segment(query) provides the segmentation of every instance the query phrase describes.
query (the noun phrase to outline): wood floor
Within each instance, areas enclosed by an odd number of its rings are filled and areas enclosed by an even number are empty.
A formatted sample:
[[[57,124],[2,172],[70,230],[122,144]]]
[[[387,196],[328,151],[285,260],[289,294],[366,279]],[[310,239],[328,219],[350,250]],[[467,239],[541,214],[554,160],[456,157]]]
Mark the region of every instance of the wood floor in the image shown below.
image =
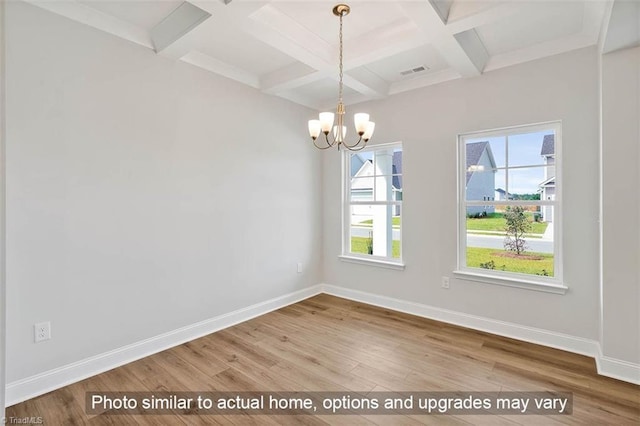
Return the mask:
[[[465,425],[472,424],[500,425],[531,424],[640,425],[640,387],[597,375],[593,359],[582,356],[471,330],[325,295],[319,295],[301,302],[16,405],[7,409],[7,416],[17,418],[40,416],[45,425],[201,425],[210,424],[255,425],[298,424],[311,425],[336,424],[416,425],[423,424]],[[85,410],[85,393],[92,391],[205,391],[355,391],[364,394],[377,391],[548,391],[573,393],[573,414],[560,416],[520,415],[332,415],[314,416],[292,415],[271,416],[261,415],[86,415]]]

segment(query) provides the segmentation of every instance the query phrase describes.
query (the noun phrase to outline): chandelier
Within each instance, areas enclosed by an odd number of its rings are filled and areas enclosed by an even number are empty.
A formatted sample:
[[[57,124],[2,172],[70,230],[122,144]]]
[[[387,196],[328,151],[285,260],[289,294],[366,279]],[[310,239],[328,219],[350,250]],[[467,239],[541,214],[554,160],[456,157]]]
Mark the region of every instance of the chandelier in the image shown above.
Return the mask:
[[[345,140],[347,130],[344,121],[345,108],[343,102],[343,17],[350,13],[350,7],[345,4],[338,4],[333,9],[333,14],[339,17],[340,22],[339,31],[339,91],[338,102],[336,111],[337,117],[337,122],[334,127],[334,113],[330,112],[320,112],[318,120],[309,120],[308,125],[309,132],[315,146],[319,149],[325,149],[336,146],[339,150],[341,146],[352,151],[357,151],[363,149],[373,134],[375,123],[369,120],[369,114],[363,113],[358,113],[354,114],[354,122],[356,130],[358,134],[358,140],[351,144],[347,143]],[[324,143],[317,141],[320,133],[324,133]],[[328,136],[332,130],[332,137]]]

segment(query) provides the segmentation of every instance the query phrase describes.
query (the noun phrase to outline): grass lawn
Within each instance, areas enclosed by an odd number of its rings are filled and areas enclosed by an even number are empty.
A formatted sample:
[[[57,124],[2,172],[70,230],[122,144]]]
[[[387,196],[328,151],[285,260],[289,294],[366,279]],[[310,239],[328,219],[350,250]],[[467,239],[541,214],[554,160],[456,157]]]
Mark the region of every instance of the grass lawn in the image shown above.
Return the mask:
[[[485,248],[467,247],[467,266],[470,267],[480,268],[480,263],[495,262],[495,270],[504,270],[510,272],[515,272],[535,275],[541,274],[544,269],[550,277],[554,275],[553,266],[554,268],[553,255],[545,253],[535,253],[527,252],[526,255],[534,255],[543,259],[535,260],[524,258],[501,257],[495,254],[506,252],[504,250]]]
[[[353,253],[368,254],[367,245],[367,238],[363,237],[351,237],[351,252]],[[393,240],[392,245],[392,258],[400,258],[400,240]]]
[[[467,230],[472,230],[495,231],[504,232],[506,221],[502,213],[490,213],[487,217],[479,218],[467,218],[466,222]],[[533,222],[533,216],[531,212],[526,212],[532,226],[529,232],[533,234],[543,234],[547,227],[547,223],[541,222]]]
[[[400,227],[401,219],[401,217],[399,216],[396,216],[392,217],[392,226],[395,227]],[[373,219],[369,219],[358,223],[360,225],[372,225],[373,223]]]

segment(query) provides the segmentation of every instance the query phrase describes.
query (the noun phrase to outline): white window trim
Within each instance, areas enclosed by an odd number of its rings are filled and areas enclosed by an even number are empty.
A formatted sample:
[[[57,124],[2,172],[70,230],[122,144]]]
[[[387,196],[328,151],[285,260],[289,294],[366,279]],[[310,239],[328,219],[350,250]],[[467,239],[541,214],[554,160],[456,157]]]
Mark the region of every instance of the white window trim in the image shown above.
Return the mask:
[[[557,121],[527,125],[523,125],[483,131],[462,133],[457,136],[457,153],[458,173],[457,177],[458,193],[457,202],[458,206],[457,247],[457,269],[453,274],[461,279],[478,282],[560,294],[565,294],[569,287],[563,282],[562,221],[562,175],[563,171],[562,152],[562,121]],[[501,200],[491,202],[503,205],[554,205],[554,277],[547,277],[509,272],[466,267],[466,206],[475,202],[465,202],[466,189],[461,182],[466,182],[466,152],[463,145],[466,138],[470,136],[476,138],[502,136],[541,131],[553,129],[556,135],[555,140],[555,157],[556,193],[554,202],[543,200],[533,202]],[[487,201],[478,201],[477,204],[486,205]]]
[[[404,196],[404,184],[403,187],[403,200],[389,203],[370,201],[354,202],[350,201],[351,186],[350,173],[350,157],[351,151],[343,150],[341,159],[342,163],[342,200],[341,204],[342,214],[342,244],[341,255],[338,256],[340,260],[344,262],[353,263],[398,270],[404,270],[405,266],[403,259],[403,222],[401,219],[399,232],[400,236],[400,258],[395,258],[361,254],[350,252],[350,243],[351,205],[361,205],[390,204],[403,206]],[[365,152],[397,147],[402,148],[404,156],[404,148],[401,141],[389,143],[370,145],[358,152]],[[404,179],[404,173],[402,175]]]

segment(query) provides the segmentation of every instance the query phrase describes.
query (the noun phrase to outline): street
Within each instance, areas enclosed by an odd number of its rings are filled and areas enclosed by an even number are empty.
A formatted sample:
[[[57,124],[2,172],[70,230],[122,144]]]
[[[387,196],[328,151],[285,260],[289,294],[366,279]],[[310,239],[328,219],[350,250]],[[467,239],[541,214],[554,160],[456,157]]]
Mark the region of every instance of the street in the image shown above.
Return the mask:
[[[490,248],[499,249],[504,249],[504,237],[500,236],[469,234],[467,236],[467,245],[470,247]],[[527,251],[543,253],[553,253],[553,240],[540,238],[525,238],[527,247]],[[368,238],[372,229],[371,227],[355,226],[351,226],[351,235],[355,237],[361,237]],[[397,229],[393,229],[393,239],[396,240],[400,239],[400,231]]]

